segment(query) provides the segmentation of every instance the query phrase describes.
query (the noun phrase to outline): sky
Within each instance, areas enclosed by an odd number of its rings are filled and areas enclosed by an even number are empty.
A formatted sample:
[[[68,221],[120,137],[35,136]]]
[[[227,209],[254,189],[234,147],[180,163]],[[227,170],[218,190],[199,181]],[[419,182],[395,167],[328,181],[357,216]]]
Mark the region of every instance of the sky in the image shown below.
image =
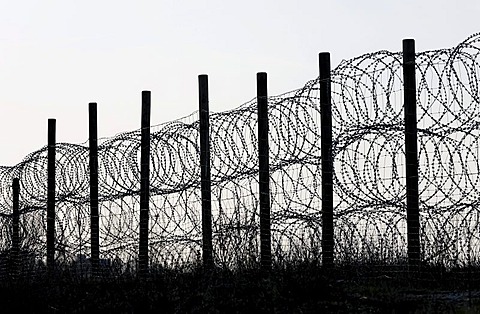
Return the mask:
[[[256,72],[267,72],[269,96],[301,88],[307,81],[318,77],[318,52],[330,51],[333,69],[342,60],[378,50],[401,51],[403,38],[415,38],[417,51],[454,47],[471,34],[480,32],[480,0],[406,0],[398,1],[348,0],[326,1],[244,0],[240,1],[218,0],[157,0],[153,1],[95,0],[0,0],[0,165],[11,166],[20,162],[27,154],[43,147],[47,142],[47,118],[57,118],[57,142],[82,143],[88,140],[88,102],[98,102],[98,134],[101,138],[140,128],[141,90],[152,91],[152,126],[186,116],[198,109],[198,74],[209,74],[210,110],[216,112],[233,109],[256,96]]]

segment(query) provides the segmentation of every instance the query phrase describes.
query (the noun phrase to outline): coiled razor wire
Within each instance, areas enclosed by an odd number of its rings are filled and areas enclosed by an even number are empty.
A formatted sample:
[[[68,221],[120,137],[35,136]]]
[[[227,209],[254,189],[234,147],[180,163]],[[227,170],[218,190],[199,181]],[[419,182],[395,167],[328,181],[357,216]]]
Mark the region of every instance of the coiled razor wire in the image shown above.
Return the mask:
[[[406,205],[402,53],[379,51],[341,62],[331,73],[333,129],[335,259],[338,263],[376,262],[385,264],[398,262],[406,259]],[[479,92],[480,60],[480,34],[474,34],[454,48],[416,53],[416,66],[421,242],[422,261],[445,266],[472,265],[480,260],[480,199],[479,182],[480,96]],[[276,262],[321,259],[321,172],[319,78],[306,83],[303,88],[269,99],[270,179],[271,192],[272,254]],[[151,127],[149,252],[152,266],[181,267],[200,262],[202,236],[198,113],[185,118]],[[234,110],[210,114],[213,237],[214,259],[217,264],[232,267],[257,263],[259,258],[259,217],[257,127],[256,101],[253,100]],[[128,265],[137,258],[139,234],[140,134],[139,129],[99,141],[100,254],[103,261],[115,261]],[[90,253],[89,154],[87,145],[61,143],[56,145],[56,261],[66,262],[88,257]],[[47,147],[32,153],[16,166],[0,168],[0,249],[6,252],[11,246],[12,178],[19,177],[21,185],[21,250],[42,261],[46,253]]]

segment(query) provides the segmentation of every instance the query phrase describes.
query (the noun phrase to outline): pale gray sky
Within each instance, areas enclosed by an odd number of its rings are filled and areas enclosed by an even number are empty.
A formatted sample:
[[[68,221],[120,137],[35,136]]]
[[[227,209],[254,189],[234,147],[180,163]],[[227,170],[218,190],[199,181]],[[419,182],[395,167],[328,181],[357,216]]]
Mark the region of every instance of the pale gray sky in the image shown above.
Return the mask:
[[[157,124],[185,116],[196,110],[198,105],[197,74],[209,74],[211,111],[220,111],[234,108],[255,97],[255,75],[261,70],[269,73],[269,95],[280,94],[300,87],[318,74],[317,58],[320,51],[330,51],[333,69],[340,61],[365,53],[383,50],[400,51],[402,38],[415,38],[417,51],[453,47],[473,33],[480,32],[480,0],[377,1],[367,0],[322,1],[247,0],[237,1],[188,1],[58,0],[0,0],[0,165],[12,165],[21,161],[25,155],[47,144],[47,118],[57,118],[57,142],[79,143],[88,139],[88,102],[98,102],[99,136],[104,137],[140,127],[141,90],[152,90],[152,124]]]

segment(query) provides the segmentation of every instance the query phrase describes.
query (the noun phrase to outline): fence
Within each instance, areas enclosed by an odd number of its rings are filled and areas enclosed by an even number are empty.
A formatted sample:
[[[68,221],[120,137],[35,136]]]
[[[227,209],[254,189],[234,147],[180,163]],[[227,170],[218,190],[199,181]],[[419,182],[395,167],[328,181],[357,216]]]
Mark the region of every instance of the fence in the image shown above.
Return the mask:
[[[142,92],[142,129],[103,139],[96,139],[96,104],[90,104],[90,144],[55,143],[55,120],[49,120],[48,145],[28,155],[17,166],[0,168],[0,243],[2,272],[8,260],[21,260],[19,272],[46,266],[51,272],[58,265],[75,263],[77,268],[87,267],[96,272],[107,263],[111,269],[137,269],[142,276],[154,267],[183,268],[203,262],[206,267],[216,265],[230,268],[259,265],[268,270],[274,262],[280,265],[301,260],[320,261],[326,266],[372,262],[382,265],[406,263],[414,268],[421,263],[450,267],[477,265],[480,257],[480,200],[479,181],[480,99],[479,88],[480,34],[471,36],[454,48],[415,53],[413,40],[404,40],[403,54],[380,51],[344,61],[331,71],[328,52],[319,54],[320,76],[300,89],[278,96],[268,97],[266,73],[257,74],[257,98],[234,110],[209,114],[208,77],[199,75],[199,111],[186,118],[150,127],[150,92]]]

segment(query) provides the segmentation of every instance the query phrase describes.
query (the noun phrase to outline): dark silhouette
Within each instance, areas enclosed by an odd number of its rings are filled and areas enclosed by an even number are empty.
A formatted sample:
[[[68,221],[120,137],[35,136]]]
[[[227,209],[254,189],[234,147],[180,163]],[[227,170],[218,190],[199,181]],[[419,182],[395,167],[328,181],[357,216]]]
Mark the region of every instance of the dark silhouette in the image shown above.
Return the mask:
[[[210,165],[211,161],[210,156],[210,134],[208,84],[208,75],[198,75],[199,93],[199,117],[200,129],[199,133],[200,143],[200,159],[201,181],[202,216],[202,243],[203,263],[206,268],[211,269],[213,265],[212,229],[211,204],[211,182]]]
[[[403,42],[403,67],[404,89],[405,142],[405,154],[407,202],[407,227],[408,249],[408,258],[409,264],[413,267],[418,266],[420,262],[420,235],[418,187],[418,165],[417,138],[416,89],[415,44],[414,39],[405,39]]]
[[[244,310],[295,311],[290,302],[315,294],[322,301],[303,307],[299,311],[332,309],[331,298],[349,305],[333,309],[348,311],[367,301],[351,288],[361,286],[357,280],[368,278],[362,293],[385,294],[395,278],[395,287],[408,294],[412,286],[468,289],[471,297],[480,286],[478,238],[480,198],[477,187],[480,164],[480,100],[478,96],[480,65],[480,33],[451,49],[415,53],[413,40],[403,40],[403,53],[382,51],[347,60],[331,70],[329,53],[319,53],[320,76],[299,89],[279,96],[268,97],[266,72],[257,73],[257,98],[232,111],[209,113],[208,75],[199,75],[199,113],[157,126],[150,126],[151,93],[143,90],[141,129],[98,141],[96,103],[89,103],[89,145],[56,143],[56,119],[48,119],[48,146],[32,153],[14,167],[0,167],[0,184],[8,187],[0,197],[0,222],[0,286],[3,294],[18,294],[25,287],[48,287],[34,292],[43,297],[74,304],[65,293],[73,286],[90,302],[101,305],[92,295],[123,296],[125,291],[141,291],[126,302],[137,302],[137,311],[147,311],[148,295],[173,311],[182,312],[201,299],[203,311],[229,312],[243,301],[249,304]],[[122,291],[109,294],[99,287],[117,286]],[[252,304],[250,292],[259,298]],[[292,285],[302,292],[292,294]],[[133,311],[125,306],[118,311]]]

